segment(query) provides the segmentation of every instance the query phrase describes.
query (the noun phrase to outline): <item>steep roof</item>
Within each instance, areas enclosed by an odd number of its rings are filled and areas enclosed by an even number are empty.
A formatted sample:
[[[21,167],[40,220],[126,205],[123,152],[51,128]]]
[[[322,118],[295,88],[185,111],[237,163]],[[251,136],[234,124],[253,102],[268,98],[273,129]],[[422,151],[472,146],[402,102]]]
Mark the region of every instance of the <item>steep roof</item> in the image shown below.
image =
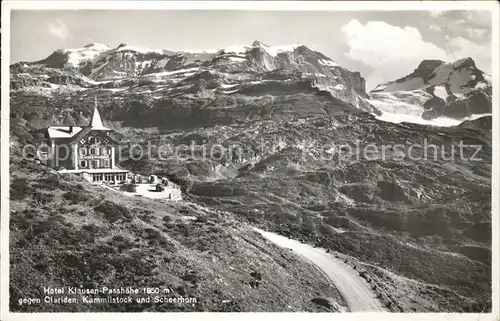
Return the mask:
[[[78,126],[49,126],[47,130],[48,134],[50,138],[70,138],[81,132],[83,128]]]
[[[91,121],[90,126],[93,130],[106,130],[110,131],[111,129],[104,127],[103,123],[102,122],[101,117],[97,108],[95,106]]]
[[[47,128],[47,133],[50,138],[75,138],[72,140],[78,140],[85,135],[91,131],[113,131],[103,125],[101,117],[97,107],[95,107],[93,113],[91,123],[87,126],[51,126]]]

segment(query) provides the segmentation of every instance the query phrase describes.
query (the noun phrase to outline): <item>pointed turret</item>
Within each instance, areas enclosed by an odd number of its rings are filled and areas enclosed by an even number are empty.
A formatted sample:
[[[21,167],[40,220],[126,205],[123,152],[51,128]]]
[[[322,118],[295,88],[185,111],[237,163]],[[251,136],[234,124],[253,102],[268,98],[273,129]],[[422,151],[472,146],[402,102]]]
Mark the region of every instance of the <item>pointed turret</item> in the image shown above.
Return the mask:
[[[95,98],[95,105],[90,126],[92,129],[96,129],[109,130],[108,128],[104,127],[100,114],[97,108],[97,98]]]
[[[93,127],[97,128],[101,128],[104,127],[98,110],[96,106],[94,109],[94,110],[90,126]]]

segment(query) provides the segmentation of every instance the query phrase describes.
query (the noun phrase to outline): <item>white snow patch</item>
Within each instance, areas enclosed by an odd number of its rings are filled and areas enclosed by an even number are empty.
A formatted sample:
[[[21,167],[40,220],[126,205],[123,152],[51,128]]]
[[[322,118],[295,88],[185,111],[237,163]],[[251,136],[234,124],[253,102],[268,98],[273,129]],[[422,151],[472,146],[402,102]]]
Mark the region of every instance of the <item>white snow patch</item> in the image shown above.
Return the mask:
[[[489,86],[488,83],[484,82],[478,82],[475,86],[474,88],[476,89],[480,89],[484,90]]]
[[[447,100],[448,95],[445,87],[443,86],[435,86],[434,88],[434,92],[435,96],[436,96],[444,100],[444,101],[448,101]]]
[[[96,81],[90,78],[83,76],[82,79],[87,82],[91,84],[96,84],[94,85],[101,84],[105,84],[111,82],[108,80],[100,81]]]
[[[320,73],[303,73],[304,76],[313,76],[323,78],[328,78],[328,76],[324,74]],[[337,79],[339,78],[334,76],[334,77],[332,78]]]
[[[181,53],[196,54],[213,54],[220,50],[218,49],[179,49],[175,52]]]
[[[485,73],[483,73],[483,77],[487,84],[490,85],[492,84],[492,81],[491,76]]]
[[[405,122],[426,125],[442,126],[443,127],[455,126],[461,123],[464,120],[460,120],[444,117],[439,117],[435,119],[431,120],[426,120],[419,116],[412,114],[403,114],[391,113],[383,111],[381,116],[375,115],[376,118],[383,121],[394,123],[400,123]]]
[[[241,89],[235,89],[237,90],[227,91],[223,91],[224,94],[231,94],[239,91]]]
[[[226,52],[240,53],[244,53],[246,52],[253,47],[241,45],[233,45],[235,46],[231,46],[220,49]]]
[[[268,46],[261,43],[255,46],[241,45],[234,45],[217,49],[186,49],[180,50],[177,52],[192,53],[198,53],[202,54],[204,53],[209,54],[213,54],[222,51],[226,53],[235,53],[239,54],[247,52],[253,48],[259,47],[266,51],[266,52],[272,56],[276,56],[280,53],[285,52],[290,52],[295,50],[301,44],[287,45]]]
[[[319,61],[320,64],[332,67],[335,67],[340,66],[338,64],[331,60],[327,60],[321,59]]]
[[[141,70],[145,68],[146,66],[147,65],[151,63],[151,60],[146,60],[141,62],[136,60],[135,65],[137,69],[141,69]]]
[[[220,87],[223,88],[232,88],[238,85],[239,84],[221,84]]]
[[[153,92],[164,91],[165,88],[169,86],[160,86],[159,88],[153,91]],[[171,90],[171,88],[170,88],[166,90]]]
[[[244,62],[248,60],[246,58],[238,57],[229,57],[230,61],[237,62]]]
[[[288,52],[294,51],[299,46],[298,44],[294,45],[285,45],[269,46],[262,44],[260,44],[256,46],[258,46],[264,50],[269,54],[272,56],[277,56],[279,53]],[[231,46],[220,49],[226,52],[241,53],[245,53],[253,48],[257,47],[255,46],[239,45],[233,45],[235,46]],[[203,50],[206,52],[214,52],[214,50]]]
[[[186,69],[182,69],[173,71],[169,71],[154,73],[143,75],[146,76],[153,76],[158,77],[174,75],[183,73],[187,73],[195,71],[199,71],[200,68],[188,68]],[[191,75],[197,73],[195,72],[193,73],[189,74]]]
[[[184,77],[188,77],[196,74],[196,72],[188,72],[183,74]]]
[[[110,50],[110,46],[99,44],[93,44],[82,48],[72,49],[66,49],[62,51],[68,55],[68,63],[76,67],[81,63],[86,61],[90,61],[94,59],[101,54],[105,52]]]
[[[272,56],[276,57],[279,53],[288,52],[293,52],[296,48],[300,46],[301,45],[295,44],[297,45],[285,45],[271,46],[267,46],[262,44],[261,47],[262,48],[268,53]]]
[[[391,113],[386,111],[382,111],[382,116],[374,115],[377,119],[388,122],[396,123],[400,123],[404,122],[413,123],[424,125],[430,125],[443,127],[447,127],[454,126],[458,125],[464,121],[469,120],[474,120],[483,117],[493,115],[490,113],[480,114],[476,114],[460,119],[455,119],[447,117],[441,116],[431,120],[426,120],[421,117],[421,115],[409,114]]]
[[[128,45],[126,45],[117,49],[117,51],[133,51],[145,54],[150,53],[154,53],[163,54],[165,50],[161,49],[157,49],[141,48]]]
[[[475,114],[468,117],[466,117],[461,121],[469,120],[473,120],[484,117],[488,116],[492,116],[492,113],[484,113],[482,114]]]
[[[126,90],[126,88],[105,88],[103,89],[109,91],[114,92],[118,92]]]
[[[109,46],[105,44],[96,43],[92,43],[85,46],[83,47],[85,48],[95,50],[105,51],[110,49],[110,47]]]
[[[335,90],[344,90],[345,88],[345,86],[341,84],[337,84],[332,88]]]

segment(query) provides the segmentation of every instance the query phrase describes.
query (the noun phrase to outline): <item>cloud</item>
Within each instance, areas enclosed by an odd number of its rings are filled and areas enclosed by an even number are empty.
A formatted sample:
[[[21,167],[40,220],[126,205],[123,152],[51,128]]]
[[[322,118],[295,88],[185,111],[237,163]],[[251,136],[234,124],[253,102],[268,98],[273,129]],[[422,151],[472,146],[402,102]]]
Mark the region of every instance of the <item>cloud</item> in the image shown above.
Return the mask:
[[[66,40],[67,39],[72,38],[72,36],[69,31],[65,23],[63,22],[59,19],[56,20],[56,21],[49,24],[48,28],[48,32],[53,35],[62,40]]]
[[[441,26],[434,24],[433,24],[429,26],[429,30],[435,32],[442,32],[443,30]]]
[[[469,37],[474,38],[480,38],[486,36],[489,31],[488,29],[480,28],[468,28],[465,30]]]
[[[480,25],[488,26],[491,27],[492,19],[492,11],[482,10],[468,10],[464,11],[459,11],[464,17],[467,21]]]
[[[431,16],[437,18],[442,16],[449,12],[449,10],[435,9],[434,10],[430,10],[429,13]]]
[[[361,62],[371,67],[372,72],[366,75],[367,89],[371,89],[380,83],[380,80],[391,81],[411,73],[424,59],[437,59],[445,61],[453,61],[467,57],[471,57],[479,68],[486,72],[491,73],[491,50],[488,42],[474,41],[470,39],[483,37],[489,31],[482,28],[470,28],[462,35],[449,34],[445,32],[446,28],[440,25],[430,25],[428,29],[435,32],[442,31],[444,38],[442,47],[438,46],[433,43],[423,40],[420,31],[416,28],[407,26],[403,27],[391,25],[382,21],[369,21],[364,25],[354,18],[340,29],[345,38],[348,50],[345,54],[348,58]]]
[[[340,29],[346,39],[346,43],[349,49],[345,54],[349,59],[360,61],[368,65],[373,68],[373,72],[367,76],[367,87],[370,89],[377,85],[374,83],[376,79],[382,79],[393,80],[412,72],[423,59],[435,59],[446,60],[448,55],[443,49],[432,43],[424,41],[418,29],[406,26],[404,27],[394,26],[382,21],[368,21],[365,26],[357,20],[353,19]]]
[[[455,35],[470,34],[470,37],[481,37],[484,39],[490,36],[492,27],[492,14],[490,11],[472,10],[455,10],[451,11],[442,11],[440,15],[430,12],[429,13],[431,17],[431,26],[439,26],[444,33]]]
[[[475,61],[478,68],[486,72],[491,74],[491,64],[492,52],[489,46],[479,44],[460,36],[450,38],[448,44],[450,60],[455,60],[467,57],[471,57]]]

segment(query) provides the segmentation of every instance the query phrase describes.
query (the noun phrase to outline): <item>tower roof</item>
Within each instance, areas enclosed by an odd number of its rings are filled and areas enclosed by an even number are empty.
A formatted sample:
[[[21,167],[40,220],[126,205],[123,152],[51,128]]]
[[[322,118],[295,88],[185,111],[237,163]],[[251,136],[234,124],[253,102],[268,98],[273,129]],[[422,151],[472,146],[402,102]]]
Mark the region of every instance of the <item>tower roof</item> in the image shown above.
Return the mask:
[[[97,108],[97,97],[95,97],[95,107],[93,113],[91,122],[89,126],[91,129],[96,130],[111,130],[108,128],[104,127],[102,122],[100,114]]]
[[[101,117],[97,108],[98,107],[95,107],[93,113],[91,122],[90,127],[100,128],[104,127],[102,122]]]

